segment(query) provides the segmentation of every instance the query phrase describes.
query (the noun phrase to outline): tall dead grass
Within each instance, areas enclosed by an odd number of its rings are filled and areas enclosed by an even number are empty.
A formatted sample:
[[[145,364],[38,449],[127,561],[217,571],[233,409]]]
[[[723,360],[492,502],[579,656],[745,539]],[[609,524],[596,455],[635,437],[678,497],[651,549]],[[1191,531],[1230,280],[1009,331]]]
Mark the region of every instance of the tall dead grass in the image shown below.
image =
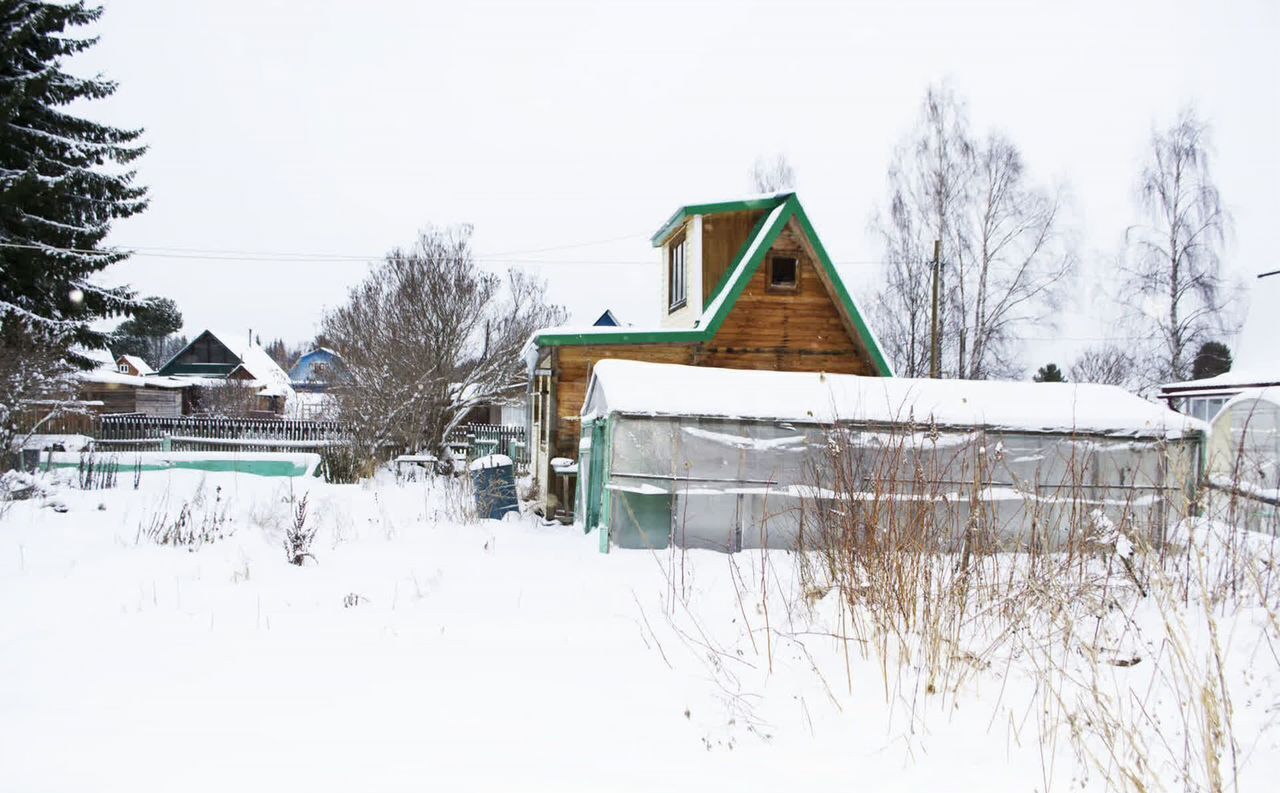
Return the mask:
[[[913,719],[923,719],[929,699],[966,697],[966,683],[994,666],[1030,677],[1038,703],[1000,703],[1013,711],[1032,708],[1046,753],[1064,733],[1078,761],[1072,782],[1096,779],[1111,790],[1235,790],[1243,754],[1233,715],[1240,671],[1226,644],[1247,642],[1259,649],[1252,656],[1280,666],[1276,650],[1279,633],[1275,541],[1238,531],[1228,521],[1239,504],[1204,491],[1195,494],[1201,514],[1166,525],[1168,517],[1186,514],[1193,505],[1178,488],[1100,487],[1086,457],[1067,460],[1061,481],[1002,490],[994,485],[1000,442],[979,435],[942,453],[920,454],[930,442],[929,431],[878,437],[875,455],[854,431],[837,431],[831,441],[824,495],[805,504],[806,520],[817,526],[815,549],[806,556],[807,590],[838,592],[845,641],[882,670],[885,700],[905,707]],[[1256,635],[1240,636],[1242,609],[1261,614]],[[1046,788],[1055,765],[1046,759]]]

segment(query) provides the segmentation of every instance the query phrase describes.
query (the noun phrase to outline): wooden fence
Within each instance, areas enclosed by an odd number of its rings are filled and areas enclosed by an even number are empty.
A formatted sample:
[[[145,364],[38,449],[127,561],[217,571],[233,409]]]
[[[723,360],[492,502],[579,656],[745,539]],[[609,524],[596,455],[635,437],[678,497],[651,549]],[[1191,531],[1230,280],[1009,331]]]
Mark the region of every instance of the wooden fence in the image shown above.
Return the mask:
[[[335,421],[274,419],[187,417],[159,417],[136,414],[110,414],[96,417],[92,434],[97,447],[107,450],[124,449],[147,450],[159,449],[166,445],[172,450],[208,451],[212,450],[275,451],[318,449],[345,444],[349,439],[349,434],[343,424]]]
[[[81,419],[91,421],[91,426],[81,426],[81,432],[94,438],[96,447],[105,451],[122,450],[151,451],[165,449],[176,451],[307,451],[343,445],[350,441],[350,433],[342,422],[325,420],[261,419],[254,418],[162,417],[139,414],[105,414]],[[529,457],[524,427],[516,425],[468,424],[455,429],[449,440],[450,444],[464,452],[469,459],[488,453],[500,453],[510,456],[519,469],[527,468]]]
[[[465,444],[468,448],[468,457],[474,457],[486,453],[498,453],[510,456],[518,468],[527,468],[529,457],[524,426],[516,425],[474,424],[461,425],[449,438],[451,444],[461,445]]]

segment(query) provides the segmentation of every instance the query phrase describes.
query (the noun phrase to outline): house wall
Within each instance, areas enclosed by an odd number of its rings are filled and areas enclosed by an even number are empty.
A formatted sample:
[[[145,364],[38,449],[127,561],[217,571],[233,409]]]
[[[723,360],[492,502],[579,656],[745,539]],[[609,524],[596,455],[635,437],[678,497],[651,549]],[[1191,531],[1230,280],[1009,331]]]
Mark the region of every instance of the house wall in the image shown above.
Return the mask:
[[[237,356],[210,333],[206,331],[199,336],[181,353],[163,366],[159,373],[163,375],[186,374],[198,374],[223,375],[231,371],[241,361]]]
[[[704,218],[702,229],[702,289],[703,305],[709,303],[716,288],[749,238],[764,211],[729,213]]]
[[[822,275],[798,228],[792,222],[780,235],[714,338],[703,347],[697,364],[726,368],[789,371],[818,371],[872,376],[876,373],[871,361],[851,335]],[[769,275],[768,258],[776,255],[794,257],[799,261],[797,287],[794,291],[771,291],[768,282]]]
[[[95,383],[86,385],[82,390],[82,398],[89,400],[95,400],[104,403],[94,411],[102,414],[139,413],[152,416],[177,417],[183,414],[182,389],[173,389],[140,387],[119,383]]]
[[[86,400],[101,401],[103,406],[96,408],[96,412],[103,414],[130,413],[136,412],[135,387],[119,383],[89,383],[82,387],[81,397]]]
[[[686,263],[686,305],[673,312],[668,310],[670,303],[669,295],[668,256],[670,244],[663,245],[660,249],[661,256],[660,271],[661,313],[660,326],[674,328],[693,328],[701,315],[703,304],[702,270],[701,263],[703,255],[702,235],[703,231],[703,216],[694,216],[687,221],[683,229]]]
[[[135,399],[136,411],[149,416],[166,417],[178,417],[182,415],[182,395],[180,389],[140,388],[135,390]]]

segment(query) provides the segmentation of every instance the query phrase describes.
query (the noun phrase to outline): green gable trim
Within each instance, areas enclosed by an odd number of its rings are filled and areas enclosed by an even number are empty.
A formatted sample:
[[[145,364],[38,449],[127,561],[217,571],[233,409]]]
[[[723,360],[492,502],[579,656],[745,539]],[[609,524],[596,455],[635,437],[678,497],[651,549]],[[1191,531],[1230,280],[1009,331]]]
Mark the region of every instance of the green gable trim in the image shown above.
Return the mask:
[[[693,344],[711,342],[790,219],[794,217],[809,240],[835,291],[834,298],[848,315],[877,372],[882,376],[893,376],[892,369],[880,348],[878,342],[863,318],[795,195],[789,194],[772,200],[771,213],[762,218],[712,295],[709,305],[718,303],[714,314],[705,320],[702,326],[694,329],[589,333],[538,334],[533,343],[539,347],[646,344]],[[772,212],[780,202],[785,204],[775,217]],[[743,263],[748,251],[752,251],[750,260]],[[721,299],[720,292],[730,290]]]
[[[165,376],[174,375],[192,375],[225,376],[231,373],[240,364],[189,363],[191,364],[170,364],[157,373]]]
[[[686,205],[679,208],[651,238],[651,244],[655,247],[661,246],[681,227],[688,218],[697,215],[710,215],[745,211],[770,210],[793,197],[793,192],[765,198],[739,200],[711,203]]]
[[[851,319],[876,369],[881,376],[892,377],[893,371],[879,346],[879,342],[865,321],[839,275],[802,207],[797,200],[795,216],[818,256],[820,262],[829,275],[837,297]]]

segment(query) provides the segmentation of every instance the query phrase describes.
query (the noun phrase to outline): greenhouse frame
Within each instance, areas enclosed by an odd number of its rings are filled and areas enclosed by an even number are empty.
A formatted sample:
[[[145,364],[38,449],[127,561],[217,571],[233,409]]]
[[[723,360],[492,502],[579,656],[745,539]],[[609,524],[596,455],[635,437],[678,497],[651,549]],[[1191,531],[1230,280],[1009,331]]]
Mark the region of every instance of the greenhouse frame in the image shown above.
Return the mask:
[[[1215,489],[1231,495],[1233,503],[1227,505],[1237,513],[1232,517],[1248,530],[1272,534],[1280,533],[1280,388],[1247,389],[1231,398],[1212,419],[1207,466],[1208,481]]]
[[[581,413],[577,519],[586,531],[600,529],[600,548],[700,548],[731,552],[753,548],[807,548],[823,544],[824,515],[891,515],[900,524],[926,530],[944,549],[979,531],[1001,546],[1053,545],[1090,526],[1161,534],[1169,524],[1190,512],[1199,480],[1207,425],[1112,386],[864,377],[815,373],[733,370],[607,359],[596,363]],[[869,531],[885,525],[867,518]]]

